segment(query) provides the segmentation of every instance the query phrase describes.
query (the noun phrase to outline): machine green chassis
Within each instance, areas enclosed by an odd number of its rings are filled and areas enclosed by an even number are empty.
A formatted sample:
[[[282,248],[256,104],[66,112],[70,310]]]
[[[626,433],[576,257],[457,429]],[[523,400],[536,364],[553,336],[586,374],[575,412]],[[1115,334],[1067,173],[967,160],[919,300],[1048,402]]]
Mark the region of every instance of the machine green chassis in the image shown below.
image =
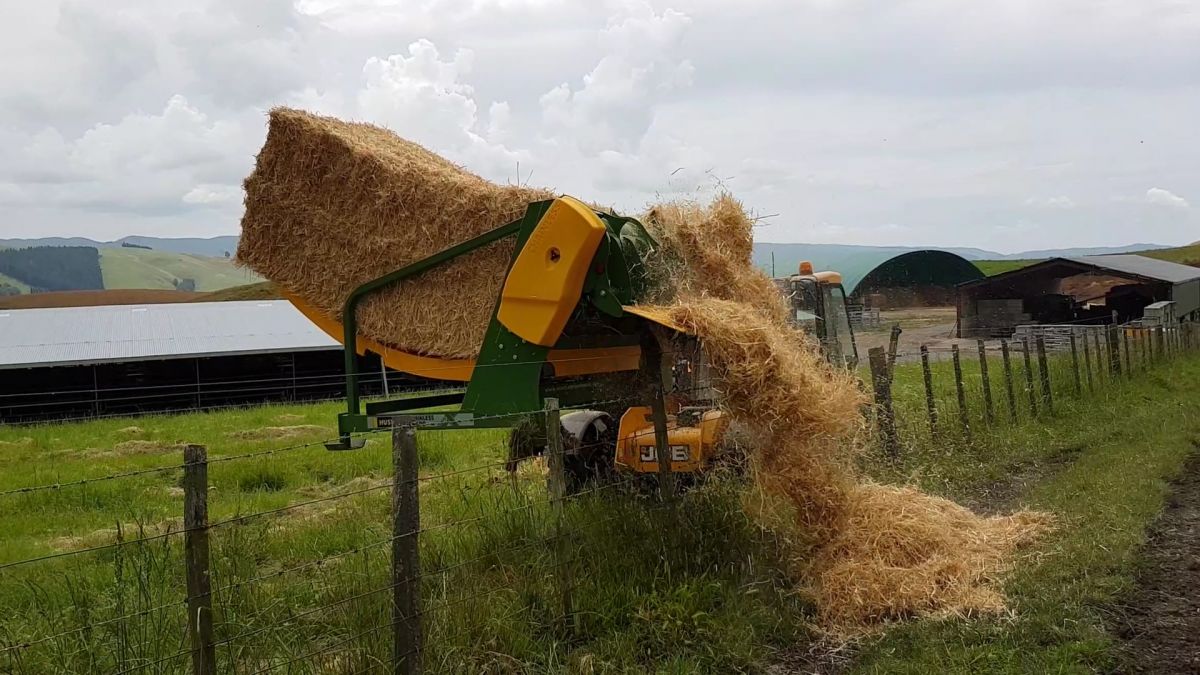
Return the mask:
[[[352,435],[398,425],[432,428],[506,427],[516,423],[517,413],[541,410],[545,398],[558,398],[563,406],[580,405],[596,400],[603,389],[605,377],[597,376],[569,381],[551,381],[553,373],[547,358],[550,348],[526,342],[503,326],[497,317],[498,298],[470,380],[464,390],[366,403],[365,414],[360,400],[357,361],[357,308],[370,294],[512,235],[517,239],[511,266],[553,201],[531,202],[523,217],[359,286],[347,297],[342,314],[347,408],[338,418],[339,441],[326,445],[332,451],[362,447],[365,441]],[[566,330],[555,345],[556,349],[641,345],[647,329],[644,321],[626,313],[621,306],[635,303],[644,294],[648,281],[643,261],[656,244],[638,220],[598,213],[607,230],[590,264],[583,291]],[[457,405],[461,406],[454,412],[412,412]],[[587,326],[603,326],[604,330],[588,330]]]

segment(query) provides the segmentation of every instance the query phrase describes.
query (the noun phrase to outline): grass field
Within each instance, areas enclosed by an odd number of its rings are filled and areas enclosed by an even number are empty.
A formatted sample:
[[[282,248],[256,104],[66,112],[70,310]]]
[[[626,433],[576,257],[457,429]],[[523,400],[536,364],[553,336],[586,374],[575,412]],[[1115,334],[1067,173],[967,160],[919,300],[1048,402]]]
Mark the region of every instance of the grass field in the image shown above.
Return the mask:
[[[977,260],[972,262],[987,276],[991,276],[1022,268],[1034,263],[1039,262],[1039,260]]]
[[[1167,249],[1152,251],[1148,251],[1141,254],[1150,257],[1177,263],[1200,267],[1200,243],[1191,244],[1191,245]]]
[[[28,285],[18,280],[0,273],[0,286],[6,285],[19,289],[21,293],[29,293],[30,289]]]
[[[196,280],[196,291],[213,291],[256,282],[261,279],[249,271],[235,267],[229,259],[207,257],[163,251],[132,248],[101,248],[100,261],[105,289],[173,289],[173,280],[189,278]]]
[[[811,611],[782,576],[773,541],[742,516],[739,478],[730,474],[692,489],[677,507],[663,509],[643,492],[618,483],[570,502],[564,517],[569,564],[554,565],[554,518],[546,500],[544,471],[535,465],[521,471],[513,484],[497,463],[505,456],[505,431],[423,432],[421,442],[423,526],[438,530],[422,535],[429,672],[751,672],[809,648]],[[1166,487],[1200,437],[1200,358],[1157,366],[1128,382],[1095,378],[1094,393],[1076,398],[1067,361],[1052,359],[1056,416],[1035,418],[1028,413],[1023,371],[1017,370],[1018,423],[982,421],[979,363],[966,358],[971,438],[958,433],[947,360],[933,366],[944,432],[935,438],[927,430],[919,366],[898,365],[895,387],[905,448],[898,463],[868,454],[864,469],[882,481],[911,482],[986,510],[1005,511],[1023,504],[1056,512],[1061,527],[1018,565],[1007,584],[1014,615],[908,622],[861,642],[855,670],[863,672],[1071,672],[1114,667],[1113,645],[1104,627],[1104,606],[1129,585],[1144,527],[1162,505]],[[181,442],[205,443],[211,459],[276,449],[276,454],[210,464],[210,521],[284,508],[274,515],[213,528],[214,574],[221,662],[244,664],[247,672],[278,665],[281,672],[359,672],[387,657],[388,631],[363,633],[388,622],[387,567],[389,450],[386,439],[355,453],[329,453],[319,446],[286,449],[330,437],[337,403],[0,428],[0,491],[179,464]],[[159,535],[180,525],[179,469],[32,493],[1,495],[0,647],[107,620],[111,623],[0,655],[0,672],[112,672],[170,656],[183,648],[182,571],[177,537],[77,555],[70,552],[116,541]],[[578,622],[573,632],[560,623],[559,574],[569,570]],[[2,567],[23,558],[69,554],[27,566]],[[180,658],[156,665],[156,672],[181,672],[185,662]],[[284,662],[323,646],[329,651],[283,668]],[[997,414],[1007,421],[1006,397],[995,383]]]

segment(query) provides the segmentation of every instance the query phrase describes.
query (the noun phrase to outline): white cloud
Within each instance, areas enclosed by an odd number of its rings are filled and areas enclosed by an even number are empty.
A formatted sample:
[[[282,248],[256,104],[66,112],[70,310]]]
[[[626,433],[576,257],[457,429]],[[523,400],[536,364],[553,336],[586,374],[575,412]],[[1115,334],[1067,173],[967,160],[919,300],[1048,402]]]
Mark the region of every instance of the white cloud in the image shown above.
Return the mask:
[[[54,233],[115,237],[136,232],[179,235],[238,231],[237,189],[263,139],[267,108],[280,103],[386,125],[495,181],[527,180],[631,211],[657,196],[696,195],[723,183],[760,212],[781,214],[756,234],[766,239],[973,245],[1002,249],[1126,243],[1134,226],[1140,239],[1166,244],[1196,240],[1200,210],[1183,207],[1200,187],[1194,112],[1200,105],[1200,8],[1177,0],[1069,0],[976,4],[939,0],[907,0],[899,3],[769,0],[608,0],[588,3],[554,0],[196,0],[185,4],[124,0],[49,0],[25,5],[0,26],[0,236]]]
[[[1145,198],[1147,203],[1174,208],[1186,209],[1190,207],[1189,201],[1165,189],[1155,187],[1147,190]]]
[[[187,204],[207,205],[235,203],[242,198],[242,190],[240,186],[234,185],[203,184],[194,187],[182,196],[182,201]]]
[[[1028,198],[1024,201],[1025,206],[1040,207],[1055,209],[1072,209],[1076,207],[1076,203],[1071,198],[1064,195],[1045,198],[1032,197]]]

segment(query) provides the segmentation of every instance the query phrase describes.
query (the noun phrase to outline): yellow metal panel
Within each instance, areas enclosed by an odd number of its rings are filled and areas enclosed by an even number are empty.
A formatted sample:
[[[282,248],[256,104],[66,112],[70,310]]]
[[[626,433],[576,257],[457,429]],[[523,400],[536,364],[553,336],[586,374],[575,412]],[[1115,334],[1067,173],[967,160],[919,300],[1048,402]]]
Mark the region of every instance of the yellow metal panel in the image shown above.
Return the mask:
[[[380,356],[386,366],[394,370],[434,379],[465,382],[470,380],[475,364],[474,359],[447,359],[417,355],[397,349],[360,335],[357,341],[358,354],[364,354],[369,351]],[[622,371],[637,370],[640,362],[640,348],[636,346],[624,347],[559,350],[550,350],[548,360],[555,366],[555,377],[571,377]],[[343,325],[298,297],[285,291],[284,296],[303,314],[319,328],[340,343],[343,338]]]
[[[556,342],[580,298],[588,270],[596,250],[603,238],[605,227],[593,211],[580,201],[565,196],[554,200],[517,256],[505,282],[497,317],[504,326],[521,338],[538,345],[551,346]]]
[[[452,381],[469,381],[475,364],[474,359],[446,359],[416,355],[386,345],[359,334],[357,341],[357,352],[362,355],[369,351],[380,356],[386,366],[394,370],[429,378]],[[284,296],[303,314],[318,327],[340,343],[343,339],[343,325],[294,295],[285,291]]]
[[[551,350],[547,358],[554,367],[555,377],[571,377],[601,373],[617,372],[637,370],[640,366],[641,351],[639,346],[559,350]]]

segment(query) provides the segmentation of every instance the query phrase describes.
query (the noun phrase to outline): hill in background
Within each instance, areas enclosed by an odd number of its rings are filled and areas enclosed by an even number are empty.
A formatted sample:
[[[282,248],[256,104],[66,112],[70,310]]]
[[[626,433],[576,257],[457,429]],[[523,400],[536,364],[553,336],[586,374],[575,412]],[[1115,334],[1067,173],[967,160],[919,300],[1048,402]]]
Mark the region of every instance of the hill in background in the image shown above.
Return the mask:
[[[230,259],[135,248],[106,248],[100,250],[100,262],[105,289],[176,289],[175,280],[193,279],[195,283],[194,288],[180,288],[201,292],[212,291],[259,282],[261,278],[249,271],[235,266]]]
[[[236,249],[238,237],[233,235],[208,238],[170,238],[148,237],[134,235],[111,241],[98,241],[86,238],[76,237],[69,238],[53,237],[30,239],[16,239],[0,240],[0,248],[22,248],[44,246],[87,246],[99,249],[120,248],[130,245],[164,251],[208,257],[225,258],[227,252],[231,258]]]
[[[231,259],[132,247],[115,247],[71,246],[63,245],[22,248],[0,248],[0,296],[18,293],[112,289],[140,289],[206,292],[260,282],[261,278],[247,270],[236,267]]]

